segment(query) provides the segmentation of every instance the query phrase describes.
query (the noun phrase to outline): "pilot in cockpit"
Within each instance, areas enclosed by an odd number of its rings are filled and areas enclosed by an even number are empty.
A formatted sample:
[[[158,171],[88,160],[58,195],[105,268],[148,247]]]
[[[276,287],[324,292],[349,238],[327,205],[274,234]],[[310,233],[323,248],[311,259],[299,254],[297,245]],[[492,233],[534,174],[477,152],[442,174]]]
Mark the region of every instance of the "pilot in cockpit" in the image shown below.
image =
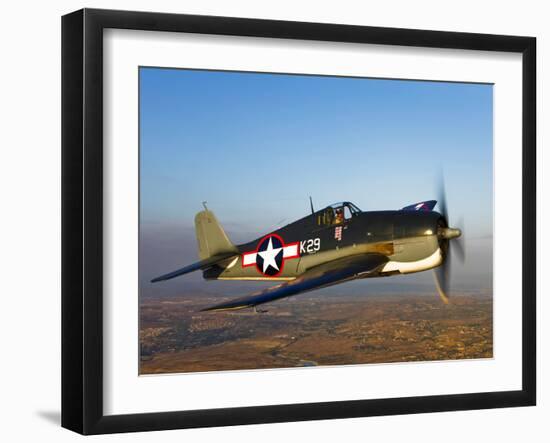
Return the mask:
[[[338,208],[337,210],[336,208],[335,224],[342,224],[344,221],[344,213],[343,208]]]

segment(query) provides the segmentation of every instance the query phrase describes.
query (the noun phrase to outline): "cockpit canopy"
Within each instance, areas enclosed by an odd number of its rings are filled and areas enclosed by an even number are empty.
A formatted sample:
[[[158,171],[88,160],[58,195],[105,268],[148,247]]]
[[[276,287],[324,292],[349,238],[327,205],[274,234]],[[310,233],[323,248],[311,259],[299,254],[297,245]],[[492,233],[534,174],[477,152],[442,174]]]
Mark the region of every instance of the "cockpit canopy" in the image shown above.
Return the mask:
[[[317,215],[317,224],[321,226],[328,226],[342,224],[346,221],[356,216],[362,212],[357,206],[350,202],[340,202],[331,205],[320,211]]]

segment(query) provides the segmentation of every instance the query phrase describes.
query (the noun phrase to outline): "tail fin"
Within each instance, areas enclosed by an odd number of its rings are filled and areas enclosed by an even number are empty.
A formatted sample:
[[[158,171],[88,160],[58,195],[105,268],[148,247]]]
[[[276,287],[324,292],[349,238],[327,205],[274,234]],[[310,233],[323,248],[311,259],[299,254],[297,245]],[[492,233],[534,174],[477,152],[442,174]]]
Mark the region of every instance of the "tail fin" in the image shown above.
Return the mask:
[[[230,241],[214,214],[209,210],[205,210],[198,213],[195,217],[195,225],[198,245],[199,259],[204,260],[221,254],[232,253],[238,253],[236,246]]]

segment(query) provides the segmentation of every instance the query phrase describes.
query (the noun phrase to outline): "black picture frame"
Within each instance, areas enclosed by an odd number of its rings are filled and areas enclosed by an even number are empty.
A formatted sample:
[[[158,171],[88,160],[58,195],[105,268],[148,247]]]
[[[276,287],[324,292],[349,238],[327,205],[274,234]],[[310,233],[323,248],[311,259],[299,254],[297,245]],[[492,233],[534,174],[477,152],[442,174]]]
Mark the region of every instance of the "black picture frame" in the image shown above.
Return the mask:
[[[526,37],[416,30],[207,16],[83,9],[64,16],[62,20],[62,426],[83,434],[94,434],[297,421],[536,405],[536,96],[536,38]],[[109,28],[308,40],[509,52],[522,54],[523,77],[522,118],[523,196],[522,219],[523,224],[521,268],[522,274],[522,390],[493,392],[299,404],[291,404],[107,416],[103,412],[103,345],[102,341],[103,313],[102,285],[103,279],[103,146],[103,30]]]

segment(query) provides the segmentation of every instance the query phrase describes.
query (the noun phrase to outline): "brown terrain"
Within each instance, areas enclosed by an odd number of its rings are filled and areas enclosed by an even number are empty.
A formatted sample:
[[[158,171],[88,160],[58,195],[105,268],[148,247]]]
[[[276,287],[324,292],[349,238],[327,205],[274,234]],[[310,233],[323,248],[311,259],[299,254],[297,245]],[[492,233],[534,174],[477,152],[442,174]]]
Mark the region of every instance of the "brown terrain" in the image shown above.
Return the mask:
[[[198,312],[201,308],[217,303],[220,299],[209,296],[142,300],[140,307],[140,373],[147,374],[291,367],[457,359],[491,358],[493,354],[492,295],[487,294],[472,294],[454,295],[450,304],[445,305],[435,296],[392,295],[361,297],[316,296],[304,294],[298,297],[262,306],[268,312],[254,313],[251,309],[225,312]]]

